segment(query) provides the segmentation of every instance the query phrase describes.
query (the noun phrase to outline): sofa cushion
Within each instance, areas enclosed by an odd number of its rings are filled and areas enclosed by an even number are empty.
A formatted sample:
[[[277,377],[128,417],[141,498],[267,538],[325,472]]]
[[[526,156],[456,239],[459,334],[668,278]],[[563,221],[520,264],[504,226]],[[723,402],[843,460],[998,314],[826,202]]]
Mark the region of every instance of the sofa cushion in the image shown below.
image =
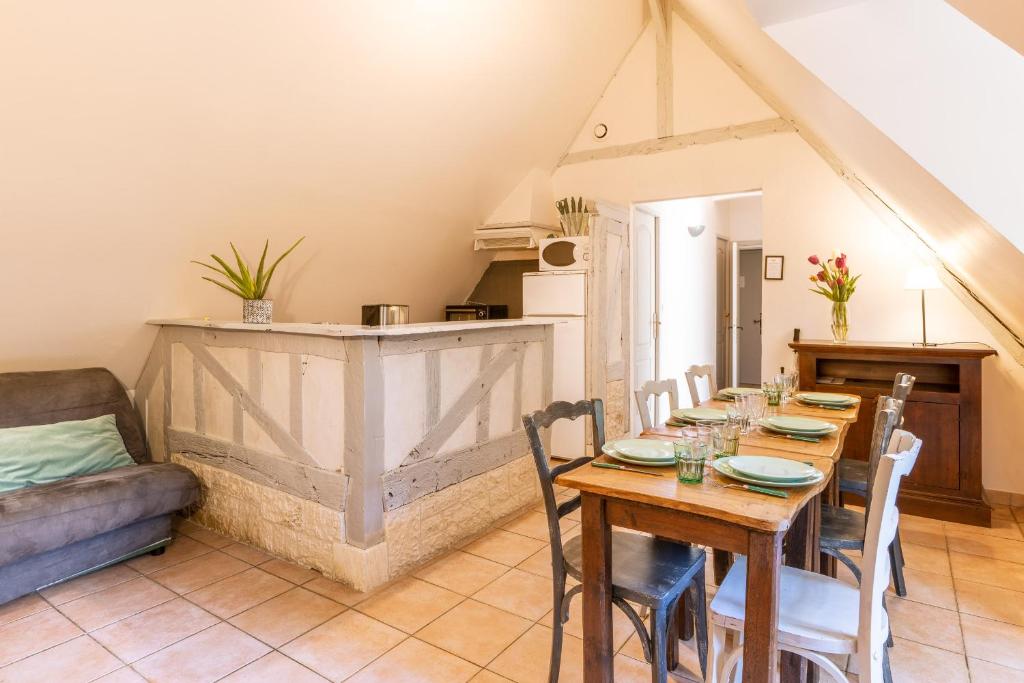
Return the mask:
[[[134,466],[135,462],[127,452],[116,425],[115,416],[110,414],[86,420],[72,420],[46,425],[0,428],[0,493],[31,486],[55,482],[70,477],[103,472],[119,467]]]
[[[63,421],[88,419],[114,413],[126,449],[136,462],[141,463],[149,460],[142,423],[123,386],[108,370],[101,368],[88,368],[74,370],[0,373],[0,427],[50,424]]]
[[[69,478],[58,482],[25,488],[0,495],[0,565],[67,545],[138,521],[184,508],[198,499],[199,484],[195,477],[188,469],[175,464],[165,463],[120,468],[97,474]]]

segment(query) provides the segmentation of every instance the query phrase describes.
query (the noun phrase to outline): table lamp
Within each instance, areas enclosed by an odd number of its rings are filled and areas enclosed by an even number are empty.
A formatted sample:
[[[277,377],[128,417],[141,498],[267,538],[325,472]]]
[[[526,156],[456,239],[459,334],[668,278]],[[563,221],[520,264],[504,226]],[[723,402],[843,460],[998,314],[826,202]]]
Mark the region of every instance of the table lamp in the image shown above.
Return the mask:
[[[921,290],[922,339],[921,346],[934,346],[937,344],[927,342],[926,323],[925,291],[928,290],[940,289],[942,286],[934,269],[928,266],[924,266],[907,271],[904,288],[907,290]]]

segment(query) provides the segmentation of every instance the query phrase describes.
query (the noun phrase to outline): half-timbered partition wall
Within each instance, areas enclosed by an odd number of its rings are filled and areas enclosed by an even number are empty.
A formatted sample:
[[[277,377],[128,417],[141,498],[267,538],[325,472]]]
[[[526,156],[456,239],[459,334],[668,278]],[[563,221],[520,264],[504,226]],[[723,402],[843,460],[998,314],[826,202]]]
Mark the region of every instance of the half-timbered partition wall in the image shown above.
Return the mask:
[[[155,459],[175,461],[193,470],[203,483],[203,497],[193,517],[206,526],[364,589],[379,585],[538,500],[539,490],[520,416],[550,402],[552,362],[551,325],[526,323],[408,326],[383,331],[357,327],[275,324],[258,330],[231,323],[164,321],[135,393]]]

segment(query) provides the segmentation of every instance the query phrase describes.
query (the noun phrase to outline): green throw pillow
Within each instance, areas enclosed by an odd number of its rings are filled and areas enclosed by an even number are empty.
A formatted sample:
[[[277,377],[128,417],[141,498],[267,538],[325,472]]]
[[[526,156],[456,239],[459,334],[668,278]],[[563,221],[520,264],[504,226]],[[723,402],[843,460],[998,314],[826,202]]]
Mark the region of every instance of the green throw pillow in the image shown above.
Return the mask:
[[[69,477],[96,473],[135,464],[126,449],[116,425],[115,416],[111,414],[91,419],[68,421],[45,425],[0,428],[0,493],[35,485],[58,481]]]

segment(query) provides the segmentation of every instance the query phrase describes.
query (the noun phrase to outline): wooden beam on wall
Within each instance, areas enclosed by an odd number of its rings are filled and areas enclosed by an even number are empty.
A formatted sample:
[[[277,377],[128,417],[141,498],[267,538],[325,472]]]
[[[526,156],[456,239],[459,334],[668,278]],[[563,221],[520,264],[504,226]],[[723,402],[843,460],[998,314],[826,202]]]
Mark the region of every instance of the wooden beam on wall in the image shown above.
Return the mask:
[[[666,138],[673,135],[673,108],[674,100],[672,30],[672,14],[667,0],[650,0],[652,20],[657,27],[656,38],[656,104],[657,116],[656,129],[658,138]]]
[[[774,118],[754,122],[709,129],[662,138],[650,139],[632,143],[570,153],[565,155],[557,166],[630,156],[654,154],[673,151],[696,145],[710,144],[731,140],[742,140],[780,132],[791,132],[795,130],[792,124],[781,118]]]

